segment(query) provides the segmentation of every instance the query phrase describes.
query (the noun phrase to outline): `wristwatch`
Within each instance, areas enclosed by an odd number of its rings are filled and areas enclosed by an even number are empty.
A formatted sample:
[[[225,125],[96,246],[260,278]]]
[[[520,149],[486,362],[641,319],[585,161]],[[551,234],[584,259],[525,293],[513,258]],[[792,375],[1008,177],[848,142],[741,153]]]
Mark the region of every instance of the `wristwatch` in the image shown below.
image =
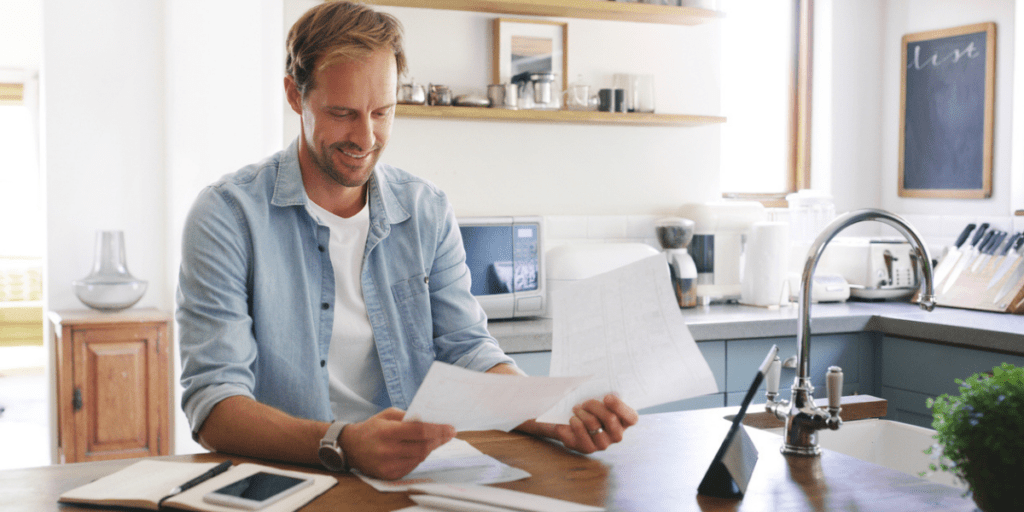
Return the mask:
[[[321,440],[318,452],[319,459],[325,468],[332,471],[348,471],[349,469],[344,452],[341,447],[339,442],[341,433],[349,423],[341,421],[334,421],[328,429],[325,435]]]

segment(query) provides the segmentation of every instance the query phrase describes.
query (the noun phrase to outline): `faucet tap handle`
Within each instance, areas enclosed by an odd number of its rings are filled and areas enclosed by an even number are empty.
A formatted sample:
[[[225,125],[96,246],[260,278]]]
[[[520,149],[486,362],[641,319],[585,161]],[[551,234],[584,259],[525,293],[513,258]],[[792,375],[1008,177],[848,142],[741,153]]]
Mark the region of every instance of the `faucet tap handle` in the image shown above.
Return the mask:
[[[780,357],[776,355],[769,366],[765,376],[766,396],[769,401],[775,401],[778,395],[781,375],[781,367],[782,365]]]
[[[841,399],[843,383],[843,374],[841,368],[837,366],[830,366],[826,375],[826,386],[828,398],[828,409],[829,417],[826,421],[827,427],[833,430],[837,430],[842,423],[839,413],[841,412]]]
[[[843,376],[842,369],[837,366],[830,366],[826,378],[826,386],[828,398],[829,410],[840,410],[843,381]]]

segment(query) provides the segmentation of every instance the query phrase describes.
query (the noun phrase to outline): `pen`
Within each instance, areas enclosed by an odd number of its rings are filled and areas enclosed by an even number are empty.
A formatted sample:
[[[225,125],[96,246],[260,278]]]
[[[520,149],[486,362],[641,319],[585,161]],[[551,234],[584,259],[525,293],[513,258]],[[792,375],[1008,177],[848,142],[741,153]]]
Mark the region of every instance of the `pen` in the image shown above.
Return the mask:
[[[203,474],[184,483],[180,486],[171,490],[170,495],[175,495],[202,483],[228,470],[232,465],[232,460],[226,460]]]

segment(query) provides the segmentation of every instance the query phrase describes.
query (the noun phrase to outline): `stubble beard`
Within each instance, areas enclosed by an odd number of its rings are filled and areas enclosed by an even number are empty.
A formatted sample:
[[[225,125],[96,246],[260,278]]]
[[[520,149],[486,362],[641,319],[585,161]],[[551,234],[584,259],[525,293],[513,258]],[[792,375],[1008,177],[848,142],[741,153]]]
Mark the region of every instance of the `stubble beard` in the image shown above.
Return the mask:
[[[363,164],[356,166],[343,166],[351,173],[347,175],[341,171],[333,159],[328,156],[336,151],[346,151],[350,153],[363,153],[362,149],[352,143],[340,142],[327,146],[321,145],[320,151],[309,151],[314,163],[319,170],[333,181],[345,187],[353,188],[365,185],[369,179],[373,169],[378,161],[383,149],[383,145],[377,144],[371,149],[370,154],[365,157]]]

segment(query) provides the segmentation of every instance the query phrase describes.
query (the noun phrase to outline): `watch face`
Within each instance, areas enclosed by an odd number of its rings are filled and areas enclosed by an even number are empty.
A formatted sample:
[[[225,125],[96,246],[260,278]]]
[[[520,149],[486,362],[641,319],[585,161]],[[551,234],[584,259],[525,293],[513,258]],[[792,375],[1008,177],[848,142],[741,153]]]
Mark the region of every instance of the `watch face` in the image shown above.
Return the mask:
[[[332,471],[342,471],[344,468],[344,460],[342,455],[332,447],[326,446],[320,447],[318,452],[319,458],[323,465],[328,469]]]

